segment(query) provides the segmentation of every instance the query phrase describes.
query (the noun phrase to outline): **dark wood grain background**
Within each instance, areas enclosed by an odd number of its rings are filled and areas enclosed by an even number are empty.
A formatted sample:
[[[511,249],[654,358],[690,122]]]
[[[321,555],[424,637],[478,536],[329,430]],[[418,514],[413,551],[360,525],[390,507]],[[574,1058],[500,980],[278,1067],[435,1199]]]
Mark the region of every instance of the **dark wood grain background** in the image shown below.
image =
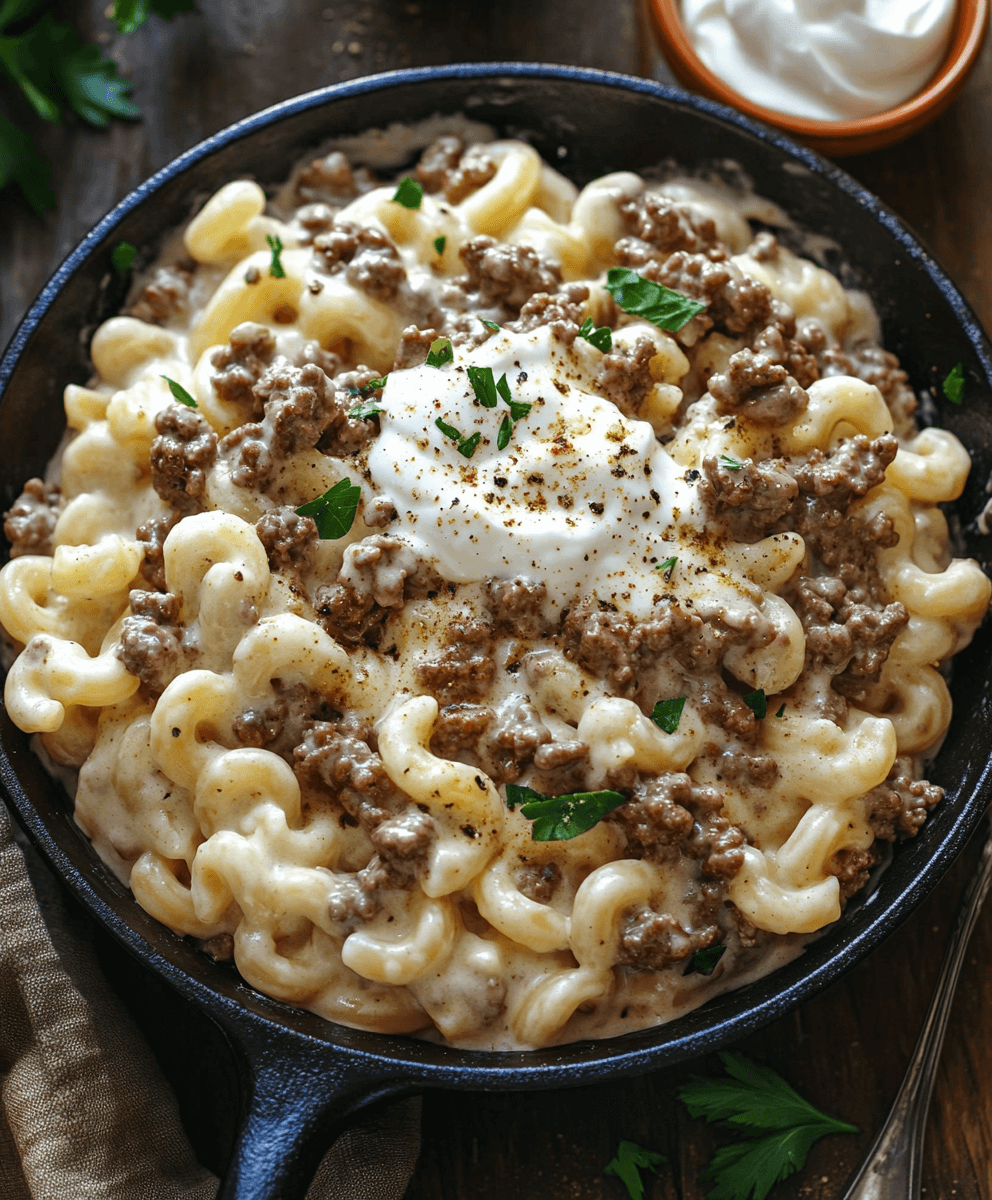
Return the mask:
[[[134,84],[134,97],[146,118],[102,133],[75,125],[38,127],[38,144],[53,162],[59,208],[41,221],[9,190],[0,194],[0,345],[5,344],[23,313],[54,267],[96,220],[142,179],[201,138],[266,105],[318,86],[397,67],[464,61],[520,60],[571,63],[666,78],[638,0],[502,0],[496,5],[435,0],[198,0],[200,12],[167,24],[155,18],[134,37],[117,36],[104,2],[81,2],[56,8],[99,42]],[[622,1138],[665,1152],[669,1162],[646,1187],[647,1200],[698,1200],[706,1191],[697,1178],[718,1138],[675,1100],[675,1090],[688,1076],[714,1070],[714,1060],[702,1060],[634,1080],[570,1091],[493,1095],[429,1093],[425,1098],[422,1154],[408,1200],[622,1200],[626,1190],[602,1171]],[[814,1148],[803,1172],[776,1188],[772,1200],[805,1197],[834,1200],[879,1126],[900,1082],[932,987],[964,880],[976,861],[973,847],[911,920],[874,955],[832,989],[738,1047],[775,1067],[815,1104],[860,1126],[860,1135],[828,1137]],[[992,319],[992,48],[989,44],[959,101],[935,124],[901,145],[841,164],[914,226],[990,328]],[[928,1200],[988,1200],[992,1195],[992,909],[982,919],[969,953],[936,1083],[925,1154],[924,1193]],[[199,1100],[180,1094],[197,1149],[216,1167],[229,1131],[227,1080],[195,1077]],[[151,1037],[169,1073],[183,1079],[181,1038],[161,1035]],[[100,946],[104,959],[125,990],[142,986],[109,946]],[[203,1090],[213,1097],[213,1110],[204,1118]]]

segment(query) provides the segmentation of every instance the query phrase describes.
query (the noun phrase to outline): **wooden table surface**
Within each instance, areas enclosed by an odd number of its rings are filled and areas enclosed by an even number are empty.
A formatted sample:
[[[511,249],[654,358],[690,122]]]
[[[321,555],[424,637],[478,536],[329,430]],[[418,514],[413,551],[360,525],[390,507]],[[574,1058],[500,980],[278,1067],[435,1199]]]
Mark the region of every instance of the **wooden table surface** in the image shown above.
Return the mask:
[[[391,68],[458,61],[519,60],[571,63],[665,78],[639,0],[503,0],[498,4],[462,4],[432,0],[198,0],[199,13],[167,24],[155,18],[134,37],[118,37],[106,14],[106,0],[56,6],[101,44],[134,84],[134,98],[146,115],[142,123],[117,123],[105,134],[76,126],[40,128],[38,142],[53,161],[59,207],[42,222],[8,189],[0,194],[0,345],[5,344],[27,306],[58,262],[97,219],[143,178],[201,138],[270,103],[315,87]],[[425,1097],[422,1153],[408,1200],[623,1200],[625,1188],[601,1172],[622,1138],[665,1152],[669,1163],[646,1187],[647,1200],[695,1200],[705,1194],[696,1177],[717,1143],[705,1124],[691,1120],[673,1095],[681,1081],[714,1065],[702,1060],[633,1080],[570,1091],[493,1095],[429,1094]],[[738,1047],[779,1069],[813,1103],[860,1126],[860,1135],[827,1137],[814,1148],[803,1171],[774,1190],[771,1200],[836,1198],[888,1109],[915,1041],[964,881],[976,858],[973,846],[924,905],[882,948],[830,990]],[[992,53],[989,43],[961,98],[931,127],[896,147],[843,162],[844,168],[878,194],[922,236],[976,309],[986,328],[992,328]],[[932,1200],[992,1198],[992,908],[972,941],[937,1079],[925,1151],[924,1194]],[[216,1166],[228,1130],[224,1112],[203,1121],[202,1113],[190,1124],[195,1146]],[[105,944],[100,949],[125,988],[130,971]],[[185,1113],[193,1113],[191,1096],[180,1092]],[[224,1088],[215,1084],[216,1104],[223,1106]]]

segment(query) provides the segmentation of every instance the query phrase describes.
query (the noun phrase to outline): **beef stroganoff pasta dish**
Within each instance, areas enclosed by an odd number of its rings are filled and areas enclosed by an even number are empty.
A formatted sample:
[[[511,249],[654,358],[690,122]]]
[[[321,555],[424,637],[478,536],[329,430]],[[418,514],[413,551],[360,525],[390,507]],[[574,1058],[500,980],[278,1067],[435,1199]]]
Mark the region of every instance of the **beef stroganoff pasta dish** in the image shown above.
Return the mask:
[[[871,301],[745,221],[741,199],[708,183],[615,172],[578,190],[525,144],[444,120],[407,173],[374,174],[337,148],[303,164],[271,200],[254,181],[232,181],[206,202],[133,289],[130,306],[92,336],[93,380],[64,392],[69,433],[45,480],[31,479],[5,518],[12,558],[0,575],[0,618],[16,653],[4,693],[10,717],[75,785],[75,819],[144,909],[271,996],[352,1026],[499,1050],[611,1035],[663,1022],[792,958],[867,882],[887,843],[914,835],[942,794],[924,773],[951,717],[941,665],[968,643],[989,602],[990,584],[974,561],[953,559],[941,504],[961,494],[970,458],[951,433],[914,424],[915,396],[895,357],[882,349]]]

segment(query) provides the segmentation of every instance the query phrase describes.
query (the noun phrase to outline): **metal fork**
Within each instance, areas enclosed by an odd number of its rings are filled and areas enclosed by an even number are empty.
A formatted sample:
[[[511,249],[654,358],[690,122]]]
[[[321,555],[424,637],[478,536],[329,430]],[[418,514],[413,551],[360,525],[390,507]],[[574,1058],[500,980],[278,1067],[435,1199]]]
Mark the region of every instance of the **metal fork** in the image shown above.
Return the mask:
[[[942,965],[940,975],[903,1082],[885,1123],[841,1200],[919,1200],[922,1180],[922,1154],[927,1116],[938,1062],[960,971],[968,944],[992,881],[992,833],[991,829],[982,850],[979,868],[968,885]]]

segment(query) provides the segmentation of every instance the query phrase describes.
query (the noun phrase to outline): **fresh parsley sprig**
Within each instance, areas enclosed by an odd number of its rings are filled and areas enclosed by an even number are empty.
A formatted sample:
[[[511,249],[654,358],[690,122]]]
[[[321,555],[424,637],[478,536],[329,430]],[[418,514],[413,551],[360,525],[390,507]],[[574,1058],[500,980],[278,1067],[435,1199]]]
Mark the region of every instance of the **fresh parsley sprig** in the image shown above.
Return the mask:
[[[606,790],[573,793],[554,797],[543,795],[528,787],[514,784],[506,784],[507,805],[512,809],[521,804],[521,814],[533,821],[532,840],[537,842],[568,840],[588,831],[605,816],[627,800],[620,792]]]
[[[759,689],[748,694],[743,697],[744,703],[750,707],[758,719],[765,719],[767,712],[767,698],[763,689]]]
[[[179,14],[196,12],[196,7],[192,0],[115,0],[113,10],[113,18],[120,33],[127,34],[132,33],[145,24],[151,14],[156,14],[170,20]]]
[[[482,438],[482,433],[478,431],[470,436],[463,435],[453,426],[439,418],[435,420],[436,427],[447,437],[456,442],[458,452],[468,459],[472,457]]]
[[[716,967],[726,950],[726,945],[714,945],[694,952],[683,972],[683,977],[694,973],[698,973],[707,976],[712,975]]]
[[[452,345],[449,339],[442,337],[438,337],[432,341],[425,362],[429,366],[438,368],[454,360]]]
[[[361,493],[360,486],[352,484],[348,478],[343,478],[322,495],[302,505],[295,510],[298,516],[311,516],[316,523],[319,537],[323,539],[338,539],[349,532],[354,522]]]
[[[654,569],[664,573],[666,582],[670,580],[672,572],[678,561],[676,556],[670,556],[661,563],[656,565]]]
[[[447,241],[447,237],[442,235],[433,240],[433,246],[436,252],[439,256],[443,256]]]
[[[165,380],[173,397],[180,403],[195,410],[198,406],[196,400],[190,393],[177,382],[167,376],[163,375],[160,377]]]
[[[587,317],[580,328],[578,336],[586,340],[603,353],[608,353],[612,348],[612,331],[608,326],[600,327],[595,327],[591,317]]]
[[[631,1200],[643,1200],[644,1192],[644,1185],[640,1175],[640,1170],[649,1170],[656,1174],[660,1166],[668,1161],[664,1154],[640,1146],[630,1141],[621,1141],[614,1156],[604,1169],[604,1173],[619,1178],[625,1185]]]
[[[945,396],[950,402],[956,405],[962,405],[965,380],[962,363],[958,363],[948,374],[943,382],[942,389]]]
[[[673,734],[677,731],[687,697],[683,696],[658,701],[654,706],[650,718],[655,725],[667,733]]]
[[[411,177],[404,177],[400,182],[391,200],[408,209],[415,210],[420,208],[423,199],[424,189],[418,182]]]
[[[57,21],[47,12],[16,37],[6,31],[30,19],[45,0],[6,0],[0,4],[0,78],[5,76],[18,88],[39,118],[58,123],[70,111],[92,126],[105,129],[113,118],[140,119],[141,113],[129,98],[131,82],[118,76],[116,64],[91,43],[84,42],[70,24]],[[50,165],[35,149],[30,134],[0,114],[0,187],[15,183],[39,217],[55,204]],[[194,9],[191,0],[115,0],[114,17],[121,32],[133,32],[154,12],[167,18]]]
[[[678,331],[707,306],[652,281],[627,268],[616,267],[609,270],[605,287],[621,309],[629,314],[643,317],[665,331],[674,332]]]
[[[829,1133],[856,1133],[858,1128],[823,1114],[805,1100],[772,1069],[753,1062],[739,1054],[723,1053],[721,1057],[728,1079],[697,1078],[679,1089],[679,1096],[692,1117],[704,1117],[708,1122],[722,1121],[739,1131],[748,1131],[746,1139],[719,1148],[702,1176],[716,1185],[707,1194],[707,1200],[764,1200],[772,1186],[802,1168],[812,1144]]]
[[[279,236],[266,235],[266,240],[271,252],[271,259],[268,273],[271,277],[280,278],[285,278],[286,274],[281,261],[281,254],[285,248]]]
[[[360,388],[352,387],[348,389],[349,395],[362,401],[349,411],[349,418],[354,419],[368,419],[385,411],[376,401],[370,398],[372,393],[385,387],[388,376],[371,380]]]

